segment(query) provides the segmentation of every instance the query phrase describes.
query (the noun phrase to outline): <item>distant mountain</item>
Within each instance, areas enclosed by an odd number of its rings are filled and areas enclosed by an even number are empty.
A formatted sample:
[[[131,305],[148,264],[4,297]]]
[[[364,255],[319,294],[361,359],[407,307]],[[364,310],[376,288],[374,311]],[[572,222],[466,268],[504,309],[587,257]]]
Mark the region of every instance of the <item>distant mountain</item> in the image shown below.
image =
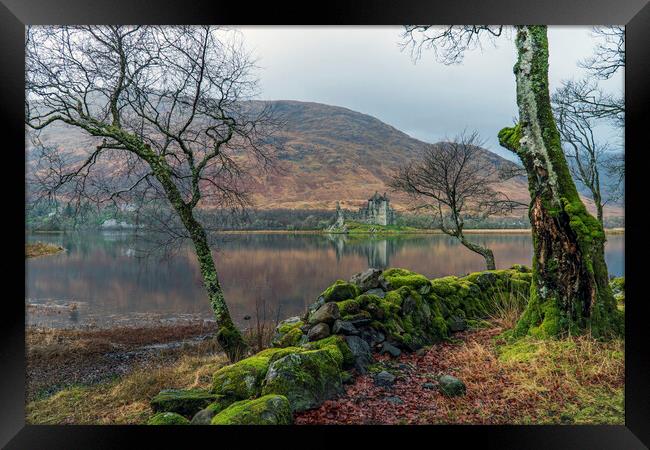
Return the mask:
[[[429,144],[411,137],[374,117],[345,108],[317,103],[293,101],[271,101],[266,103],[285,121],[286,127],[277,137],[283,148],[279,156],[280,172],[260,177],[253,189],[253,199],[259,208],[287,208],[334,209],[337,199],[346,208],[357,208],[363,205],[374,192],[388,192],[392,205],[398,210],[405,210],[410,203],[406,196],[390,192],[387,183],[396,168],[418,157]],[[522,176],[500,183],[497,188],[514,200],[527,202],[529,198],[527,179]],[[514,163],[486,149],[480,149],[479,156],[501,167],[517,167]],[[620,208],[608,208],[607,214],[622,215]]]
[[[281,145],[282,151],[278,153],[277,170],[257,176],[251,187],[251,198],[256,209],[334,209],[337,200],[343,208],[354,209],[361,207],[375,191],[388,193],[393,207],[399,211],[409,208],[409,199],[404,195],[390,192],[387,184],[396,168],[418,157],[429,144],[411,137],[374,117],[345,108],[317,103],[281,100],[264,102],[258,101],[249,102],[252,109],[270,106],[286,125],[274,138]],[[80,132],[58,125],[46,129],[41,137],[48,143],[67,150],[84,148],[84,140]],[[518,177],[502,183],[497,187],[512,199],[527,202],[529,198],[526,177]],[[517,167],[514,163],[484,149],[480,149],[479,157],[503,167]],[[606,216],[622,216],[621,207],[606,207]]]

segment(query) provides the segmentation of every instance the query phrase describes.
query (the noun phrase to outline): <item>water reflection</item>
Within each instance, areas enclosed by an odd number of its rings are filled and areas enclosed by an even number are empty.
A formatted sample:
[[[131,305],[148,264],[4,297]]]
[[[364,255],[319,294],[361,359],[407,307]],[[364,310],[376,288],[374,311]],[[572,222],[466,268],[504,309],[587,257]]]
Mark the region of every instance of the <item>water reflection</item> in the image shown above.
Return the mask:
[[[215,257],[227,300],[234,318],[241,323],[244,316],[255,315],[255,304],[264,303],[283,317],[299,313],[331,282],[367,268],[405,267],[432,277],[454,274],[459,275],[484,268],[483,259],[447,236],[441,235],[418,235],[381,238],[332,235],[241,234],[220,236]],[[48,241],[62,245],[69,251],[48,257],[27,260],[27,296],[30,303],[49,303],[62,304],[77,302],[85,306],[68,314],[30,318],[30,323],[38,324],[45,319],[50,325],[71,326],[84,323],[91,317],[109,321],[119,314],[154,313],[163,315],[194,314],[210,318],[210,309],[201,284],[200,274],[193,251],[189,245],[181,247],[173,256],[164,258],[155,253],[146,257],[152,245],[148,239],[139,239],[130,234],[98,233],[92,234],[28,236],[30,240]],[[529,235],[502,235],[486,234],[470,236],[474,240],[493,249],[498,267],[503,268],[518,263],[530,265],[532,254],[532,243]],[[606,259],[611,274],[623,275],[624,235],[608,236]]]

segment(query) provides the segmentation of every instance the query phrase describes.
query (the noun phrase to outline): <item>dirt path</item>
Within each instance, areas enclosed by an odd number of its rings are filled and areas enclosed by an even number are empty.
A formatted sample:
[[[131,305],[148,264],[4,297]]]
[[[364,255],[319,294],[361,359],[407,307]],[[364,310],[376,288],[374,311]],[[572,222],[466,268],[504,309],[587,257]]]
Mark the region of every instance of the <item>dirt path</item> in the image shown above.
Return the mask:
[[[531,399],[518,398],[514,395],[513,382],[508,371],[500,365],[494,352],[494,338],[502,330],[494,329],[460,333],[454,336],[460,340],[456,343],[443,343],[434,345],[419,354],[403,354],[395,359],[378,355],[379,370],[387,370],[397,377],[391,388],[376,387],[372,373],[357,377],[352,385],[347,386],[345,395],[335,400],[328,401],[317,409],[298,414],[294,419],[297,424],[407,424],[470,423],[478,424],[513,423],[527,413],[533,418],[535,405]],[[436,377],[443,374],[455,375],[467,385],[467,395],[460,397],[447,398],[436,389]]]

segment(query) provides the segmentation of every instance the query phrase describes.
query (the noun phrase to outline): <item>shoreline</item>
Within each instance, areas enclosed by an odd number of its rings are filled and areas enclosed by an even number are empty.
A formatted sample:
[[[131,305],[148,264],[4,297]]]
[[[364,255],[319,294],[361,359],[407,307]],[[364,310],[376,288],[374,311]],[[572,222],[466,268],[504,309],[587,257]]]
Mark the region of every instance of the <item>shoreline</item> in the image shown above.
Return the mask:
[[[28,400],[50,395],[74,385],[94,385],[106,382],[117,377],[122,377],[138,369],[158,367],[175,363],[182,355],[209,353],[221,353],[213,338],[216,328],[216,324],[199,321],[193,323],[153,326],[125,326],[113,328],[64,329],[44,327],[26,327],[26,384]]]

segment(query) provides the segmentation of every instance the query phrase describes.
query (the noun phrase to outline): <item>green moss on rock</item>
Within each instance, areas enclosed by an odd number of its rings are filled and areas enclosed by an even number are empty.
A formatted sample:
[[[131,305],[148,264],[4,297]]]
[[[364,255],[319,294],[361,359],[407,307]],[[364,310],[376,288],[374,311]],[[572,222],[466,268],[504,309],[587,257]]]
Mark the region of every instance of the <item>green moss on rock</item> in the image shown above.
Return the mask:
[[[361,310],[361,305],[359,301],[355,299],[350,299],[346,300],[337,302],[341,316],[347,316],[351,315],[356,314]]]
[[[429,285],[430,281],[422,275],[400,268],[393,268],[385,271],[382,275],[387,282],[388,280],[391,289],[397,289],[404,286],[417,290]]]
[[[270,362],[270,357],[255,355],[228,366],[219,369],[213,376],[212,392],[237,399],[245,399],[257,396],[261,390],[261,384],[267,372]]]
[[[342,386],[340,360],[335,356],[336,352],[340,353],[337,347],[329,345],[322,349],[312,350],[291,354],[277,360],[270,365],[263,390],[263,395],[272,394],[278,394],[283,395],[288,399],[293,411],[302,411],[319,406],[324,401],[342,392]]]
[[[308,349],[319,349],[330,348],[332,355],[340,366],[350,366],[354,364],[355,360],[354,356],[344,337],[339,335],[334,335],[323,339],[305,344],[304,347]],[[333,351],[334,347],[337,351]]]
[[[155,412],[174,412],[187,417],[191,416],[200,410],[219,399],[223,397],[202,389],[189,389],[185,390],[167,389],[162,391],[153,398],[150,403],[152,408]]]
[[[358,287],[351,283],[347,282],[343,280],[337,280],[334,284],[327,288],[321,295],[323,298],[325,303],[330,302],[337,302],[357,297],[360,293]]]
[[[177,413],[171,412],[160,412],[151,417],[147,423],[147,425],[188,425],[191,423],[188,419]]]
[[[236,402],[213,417],[211,424],[214,425],[290,425],[292,422],[292,414],[288,399],[281,395],[270,394],[253,400],[247,400]]]

